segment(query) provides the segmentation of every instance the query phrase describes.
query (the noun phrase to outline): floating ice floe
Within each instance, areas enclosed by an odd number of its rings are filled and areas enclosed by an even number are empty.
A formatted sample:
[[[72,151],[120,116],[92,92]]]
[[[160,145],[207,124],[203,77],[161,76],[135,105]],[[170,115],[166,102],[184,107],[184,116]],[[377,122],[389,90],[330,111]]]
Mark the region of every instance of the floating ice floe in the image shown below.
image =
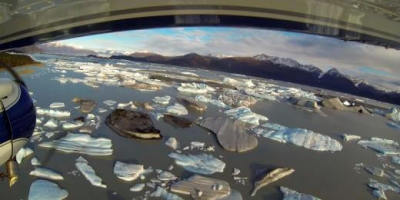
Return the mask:
[[[43,126],[50,129],[54,129],[58,127],[58,121],[54,119],[49,119]]]
[[[185,180],[180,181],[176,183],[171,186],[171,191],[177,193],[185,195],[189,195],[195,199],[222,199],[226,197],[231,193],[231,189],[229,183],[225,181],[217,179],[211,178],[206,177],[198,175],[194,175],[189,178]]]
[[[27,147],[25,147],[21,148],[17,153],[16,156],[16,160],[18,164],[21,164],[22,160],[26,157],[27,157],[32,154],[33,154],[33,150],[31,148]]]
[[[385,184],[380,183],[377,181],[373,179],[370,179],[368,185],[369,187],[373,189],[373,195],[379,199],[383,199],[386,200],[387,198],[385,194],[385,193],[387,190],[392,191],[398,193],[400,193],[400,188]]]
[[[152,193],[151,192],[150,197],[155,197],[165,200],[183,200],[182,198],[177,195],[170,193],[166,190],[163,188],[159,186],[158,186],[156,190]]]
[[[108,106],[112,106],[116,104],[117,102],[113,100],[107,100],[103,101],[104,104]]]
[[[400,130],[400,123],[398,122],[389,121],[388,123],[387,121],[387,125],[392,128],[399,130]]]
[[[126,181],[133,181],[137,179],[144,171],[143,165],[135,164],[124,163],[119,161],[117,161],[114,166],[114,174],[120,179]]]
[[[63,176],[60,174],[52,170],[46,168],[38,167],[29,173],[29,175],[35,176],[46,179],[53,180],[64,180]]]
[[[110,139],[106,138],[94,138],[89,135],[85,134],[80,134],[68,133],[65,137],[55,140],[39,144],[40,147],[51,148],[68,153],[78,153],[96,156],[107,156],[112,155],[113,150],[112,149],[112,144]]]
[[[233,107],[238,107],[243,106],[248,107],[255,104],[257,101],[254,97],[250,96],[240,93],[240,91],[229,89],[224,89],[224,92],[217,98],[226,104]]]
[[[237,80],[229,77],[225,77],[223,80],[223,83],[240,88],[251,88],[255,86],[251,79],[247,79]]]
[[[65,111],[57,110],[47,109],[37,108],[36,111],[37,115],[42,115],[50,117],[59,118],[65,118],[70,117],[71,113],[69,111]]]
[[[174,150],[176,150],[178,148],[178,144],[179,145],[177,140],[175,139],[177,138],[171,137],[165,142],[165,145],[173,149]]]
[[[232,118],[237,119],[250,124],[257,126],[259,125],[259,121],[268,121],[268,118],[262,115],[258,114],[255,113],[250,110],[250,108],[244,107],[239,107],[237,108],[232,109],[225,111],[225,113],[226,115]]]
[[[66,105],[62,102],[55,102],[53,103],[52,103],[48,106],[52,109],[64,108],[65,106]]]
[[[66,190],[62,189],[56,184],[52,182],[45,180],[35,180],[31,185],[29,191],[28,200],[62,200],[68,197],[68,193]]]
[[[342,147],[341,143],[331,137],[320,134],[307,129],[295,128],[290,128],[283,126],[279,124],[271,123],[266,123],[261,126],[253,129],[256,134],[282,143],[289,143],[309,149],[317,151],[341,151]]]
[[[214,92],[215,90],[215,89],[203,83],[181,83],[181,86],[180,86],[176,89],[180,92],[187,93],[200,94],[204,94],[210,92]]]
[[[392,156],[392,162],[396,164],[400,165],[400,156]]]
[[[373,137],[369,140],[361,140],[357,143],[360,145],[364,147],[365,148],[369,148],[375,151],[384,155],[396,155],[400,154],[400,147],[398,143],[392,140],[379,138],[377,137]]]
[[[94,170],[89,164],[87,160],[80,156],[76,161],[75,166],[93,186],[104,188],[108,188],[107,187],[106,185],[102,183],[102,179],[96,175],[96,174]]]
[[[130,191],[134,192],[138,192],[142,191],[145,187],[145,184],[144,183],[140,183],[138,184],[137,184],[131,187],[130,190]]]
[[[34,166],[40,166],[41,164],[41,162],[35,157],[34,156],[31,160],[31,165]]]
[[[397,108],[393,107],[389,112],[385,114],[387,118],[397,122],[400,122],[400,112],[399,108]]]
[[[357,135],[346,134],[342,134],[342,136],[343,140],[347,142],[349,141],[353,141],[361,139],[361,137]]]
[[[103,108],[99,108],[98,111],[100,113],[104,113],[108,111],[108,110]]]
[[[283,200],[321,200],[321,199],[308,194],[298,193],[300,192],[295,191],[285,187],[281,186],[280,189],[283,194]]]
[[[201,154],[194,155],[188,154],[189,155],[174,153],[170,153],[168,156],[171,158],[175,159],[175,163],[178,165],[191,172],[196,173],[207,175],[213,174],[218,172],[221,173],[223,172],[226,164],[222,161],[218,159],[211,155],[203,153]]]
[[[264,174],[262,178],[256,181],[255,181],[252,193],[251,192],[251,196],[255,196],[257,191],[263,187],[267,186],[267,185],[272,183],[292,174],[295,170],[291,168],[277,168],[273,170],[265,174]]]
[[[173,104],[175,105],[168,106],[166,110],[167,112],[168,113],[176,115],[186,115],[188,114],[188,110],[182,105],[178,103]]]
[[[157,175],[158,180],[165,181],[173,181],[177,179],[179,177],[177,177],[173,174],[170,172],[166,171],[162,171],[162,172],[158,174],[158,177]]]
[[[84,123],[80,121],[75,121],[77,122],[67,122],[62,124],[62,129],[65,130],[75,130],[81,128],[84,124]]]
[[[200,76],[192,72],[183,71],[185,72],[180,72],[181,74],[193,76],[199,77],[197,76]]]
[[[159,104],[165,105],[169,104],[169,103],[171,99],[171,97],[169,96],[165,96],[161,97],[157,96],[153,98],[153,102]]]
[[[197,95],[195,98],[196,101],[204,103],[208,103],[216,106],[222,108],[228,108],[230,107],[223,102],[219,100],[212,99],[208,97],[201,95]]]

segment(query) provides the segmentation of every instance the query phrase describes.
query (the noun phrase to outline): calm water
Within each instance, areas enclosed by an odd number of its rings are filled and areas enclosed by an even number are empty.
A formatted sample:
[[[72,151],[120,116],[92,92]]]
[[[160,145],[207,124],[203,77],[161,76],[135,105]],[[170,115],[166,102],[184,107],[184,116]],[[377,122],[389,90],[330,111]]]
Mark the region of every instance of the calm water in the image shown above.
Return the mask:
[[[222,160],[227,164],[224,173],[218,173],[210,176],[228,181],[233,189],[240,191],[244,199],[282,199],[278,186],[285,186],[302,193],[310,194],[323,199],[358,199],[376,199],[371,194],[371,190],[367,188],[368,179],[373,178],[383,183],[387,183],[387,179],[373,176],[362,170],[358,173],[353,169],[355,164],[362,162],[369,166],[382,167],[382,163],[387,163],[391,161],[378,159],[374,151],[365,149],[353,142],[344,143],[339,136],[342,132],[359,135],[366,139],[373,136],[400,141],[400,131],[392,129],[385,124],[387,120],[380,116],[364,115],[322,109],[326,116],[315,113],[311,113],[284,103],[261,101],[251,107],[254,112],[267,116],[273,122],[292,127],[306,128],[332,137],[339,140],[343,145],[343,151],[334,153],[310,151],[304,148],[288,144],[283,144],[264,138],[259,138],[259,146],[250,152],[238,153],[224,151],[218,144],[214,136],[209,134],[206,130],[196,126],[184,129],[177,129],[163,122],[154,119],[155,127],[161,130],[164,140],[146,141],[123,138],[114,133],[103,123],[92,135],[106,137],[112,140],[114,152],[112,156],[106,157],[84,156],[109,188],[105,189],[92,186],[82,175],[73,176],[70,172],[76,170],[75,161],[80,154],[66,154],[58,151],[37,147],[38,142],[28,144],[33,150],[43,166],[61,173],[65,180],[57,182],[59,186],[69,191],[68,199],[131,199],[136,196],[141,196],[148,188],[139,193],[130,192],[129,188],[138,183],[149,181],[152,177],[146,177],[145,181],[139,180],[129,183],[118,180],[113,173],[113,166],[115,161],[131,162],[143,164],[146,168],[151,166],[155,169],[166,169],[175,162],[166,155],[173,150],[164,145],[164,141],[170,136],[176,137],[182,146],[187,146],[192,141],[201,141],[207,144],[216,146],[216,151],[211,153]],[[101,102],[110,99],[118,102],[139,101],[149,101],[156,96],[169,95],[173,97],[177,95],[176,89],[172,87],[156,92],[142,92],[120,87],[103,86],[99,88],[91,88],[82,84],[61,84],[51,78],[60,74],[53,72],[51,65],[43,68],[37,68],[35,73],[23,77],[37,102],[37,106],[46,107],[53,102],[65,102],[67,110],[72,112],[72,119],[81,115],[70,100],[74,97],[90,98],[98,102],[97,108],[106,106]],[[0,182],[1,199],[27,199],[30,185],[36,178],[28,174],[34,169],[30,162],[31,157],[24,160],[20,166],[20,181],[10,190],[6,181]],[[256,173],[265,170],[269,170],[277,167],[290,167],[296,169],[295,173],[275,183],[261,189],[254,198],[249,196]],[[241,169],[241,175],[250,178],[245,186],[234,182],[231,174],[233,167]],[[172,173],[183,178],[189,177],[191,174],[175,164]],[[217,108],[209,105],[209,109],[203,115],[204,117],[222,115]],[[210,76],[217,76],[223,73],[207,72],[203,71],[195,73]],[[389,199],[399,199],[400,195],[389,192],[385,192]],[[83,75],[67,72],[66,77],[80,77]],[[45,141],[62,137],[66,133],[60,133]],[[103,122],[109,112],[100,115]],[[155,68],[159,65],[146,65],[146,67]],[[137,66],[142,64],[132,64]]]

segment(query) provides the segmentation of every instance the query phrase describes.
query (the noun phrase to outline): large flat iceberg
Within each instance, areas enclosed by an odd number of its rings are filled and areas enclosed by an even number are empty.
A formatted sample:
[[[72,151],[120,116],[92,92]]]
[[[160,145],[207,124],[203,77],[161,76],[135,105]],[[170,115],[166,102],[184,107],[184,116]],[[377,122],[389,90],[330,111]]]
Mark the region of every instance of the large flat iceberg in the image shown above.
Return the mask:
[[[64,199],[68,196],[68,192],[66,190],[62,189],[56,184],[52,182],[45,180],[36,180],[30,185],[28,200],[60,200]]]
[[[196,155],[188,154],[188,155],[176,153],[170,153],[168,156],[171,158],[175,159],[175,163],[178,165],[191,172],[196,173],[207,175],[213,174],[218,172],[221,173],[223,172],[226,164],[222,161],[218,159],[211,155],[203,153],[201,154]]]
[[[340,142],[328,136],[323,135],[312,131],[307,129],[295,128],[290,128],[283,126],[279,124],[271,123],[266,123],[261,126],[254,129],[253,130],[256,134],[282,143],[289,143],[309,149],[317,151],[342,151],[342,146]]]
[[[80,134],[68,133],[65,137],[55,140],[39,144],[40,147],[51,148],[68,153],[78,153],[96,156],[108,156],[113,154],[111,139],[105,138],[94,138],[86,134]]]

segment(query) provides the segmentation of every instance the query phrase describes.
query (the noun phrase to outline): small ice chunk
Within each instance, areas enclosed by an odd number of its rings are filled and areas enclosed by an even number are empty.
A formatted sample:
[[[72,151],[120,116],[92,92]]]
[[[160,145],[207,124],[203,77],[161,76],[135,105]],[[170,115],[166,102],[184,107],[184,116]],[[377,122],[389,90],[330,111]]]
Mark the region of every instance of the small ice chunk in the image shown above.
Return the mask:
[[[126,181],[132,181],[137,179],[144,171],[143,165],[133,164],[125,163],[118,161],[117,161],[114,166],[114,174],[120,179]]]
[[[49,132],[45,133],[45,136],[48,138],[50,138],[54,136],[55,134],[55,132]]]
[[[40,147],[51,148],[68,153],[78,153],[96,156],[107,156],[112,155],[113,150],[112,149],[112,144],[110,139],[106,138],[95,138],[90,136],[86,134],[80,134],[68,133],[65,137],[55,140],[39,144]]]
[[[351,103],[349,101],[345,100],[343,101],[343,105],[347,106],[351,106]]]
[[[174,153],[170,153],[168,156],[171,158],[175,159],[175,163],[178,165],[191,172],[196,173],[207,175],[213,174],[218,172],[221,173],[223,172],[226,164],[222,161],[218,159],[211,155],[203,153],[201,154],[195,155],[187,154],[189,155]]]
[[[205,143],[203,142],[196,141],[192,141],[190,144],[190,149],[192,150],[196,149],[200,150],[204,149],[205,145]]]
[[[87,160],[80,156],[76,161],[75,166],[93,186],[104,188],[108,188],[107,187],[106,185],[102,183],[102,179],[96,175],[96,174],[94,170],[89,164]]]
[[[65,118],[70,117],[70,114],[72,114],[68,111],[55,110],[49,109],[45,109],[37,108],[36,111],[37,115],[42,115],[50,117],[59,118]]]
[[[42,120],[38,118],[36,118],[36,125],[40,125],[42,122]]]
[[[38,167],[29,173],[29,175],[51,180],[64,180],[63,176],[60,174],[52,170],[46,168]]]
[[[94,114],[90,113],[88,115],[87,113],[86,120],[95,120],[96,118],[96,116]]]
[[[259,121],[268,121],[268,118],[262,115],[254,113],[249,109],[251,108],[243,107],[240,107],[232,109],[225,111],[225,113],[226,115],[232,118],[237,119],[250,124],[257,126],[259,125]]]
[[[48,128],[50,129],[54,129],[58,127],[58,122],[56,120],[52,119],[48,120],[43,126]]]
[[[400,165],[400,156],[392,156],[392,162],[396,164]]]
[[[66,105],[62,102],[53,102],[55,103],[51,103],[49,107],[52,109],[64,108],[65,106]]]
[[[171,98],[170,96],[166,96],[162,97],[157,96],[153,98],[153,102],[159,104],[165,105],[169,104]]]
[[[175,150],[177,149],[179,145],[178,142],[175,137],[170,137],[165,143],[165,145]]]
[[[62,124],[62,129],[65,130],[75,130],[82,127],[84,124],[84,123],[80,121],[75,121],[77,122],[67,122]]]
[[[40,180],[35,180],[30,186],[28,199],[31,200],[62,200],[68,197],[68,193],[66,190],[62,189],[56,184],[52,182],[46,180],[42,180],[38,179]]]
[[[100,113],[104,113],[108,111],[108,110],[103,108],[99,108],[98,111]]]
[[[181,86],[180,86],[176,89],[180,92],[187,93],[200,94],[204,94],[210,92],[214,92],[215,90],[215,89],[203,83],[181,83]]]
[[[341,151],[342,147],[341,143],[331,137],[316,133],[310,130],[298,128],[290,128],[283,126],[279,124],[271,123],[266,123],[261,126],[252,130],[256,133],[256,134],[282,143],[289,143],[309,149],[316,151]]]
[[[151,192],[150,197],[157,197],[164,200],[183,200],[182,198],[177,195],[167,192],[164,188],[158,186],[156,190],[152,193]]]
[[[36,166],[40,166],[41,164],[41,162],[35,157],[34,156],[31,160],[31,165]]]
[[[321,200],[321,199],[308,194],[298,193],[300,192],[295,191],[285,187],[281,186],[280,189],[283,194],[284,195],[283,200]]]
[[[186,115],[188,114],[188,110],[182,105],[178,103],[174,103],[176,104],[167,107],[167,113],[173,114],[176,115]]]
[[[22,160],[26,157],[32,154],[33,154],[33,150],[31,148],[27,147],[23,148],[25,147],[21,148],[17,153],[16,156],[16,160],[18,164],[21,164]]]
[[[400,153],[400,147],[398,143],[392,140],[379,138],[377,137],[373,137],[369,140],[361,140],[357,143],[360,145],[364,147],[364,148],[368,148],[367,147],[375,151],[384,155],[399,155]]]
[[[173,174],[170,172],[166,171],[162,171],[157,177],[159,180],[164,181],[172,181],[177,179],[177,177]]]
[[[342,134],[342,137],[344,141],[349,142],[347,141],[352,141],[361,139],[361,137],[357,135],[346,134]]]
[[[112,106],[116,104],[117,102],[113,100],[107,100],[103,101],[104,104],[111,107]]]
[[[134,192],[138,192],[142,191],[145,187],[145,184],[141,183],[140,183],[138,184],[137,184],[131,187],[130,190],[130,191]]]
[[[189,72],[185,71],[180,73],[186,75],[194,76],[198,77],[198,75],[192,72]]]
[[[240,173],[241,172],[240,169],[234,168],[232,174],[234,176],[238,176]]]

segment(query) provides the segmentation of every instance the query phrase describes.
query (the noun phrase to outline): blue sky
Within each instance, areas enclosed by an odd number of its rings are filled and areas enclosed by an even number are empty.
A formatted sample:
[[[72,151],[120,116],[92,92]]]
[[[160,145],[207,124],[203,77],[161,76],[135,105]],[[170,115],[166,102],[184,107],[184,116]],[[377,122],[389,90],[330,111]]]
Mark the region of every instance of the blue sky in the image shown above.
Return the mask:
[[[60,41],[56,42],[66,45],[99,51],[113,50],[126,53],[139,52],[152,52],[164,55],[180,55],[193,52],[205,55],[210,54],[217,56],[252,56],[263,53],[268,55],[291,58],[305,64],[312,64],[324,70],[334,67],[342,71],[355,76],[366,77],[372,80],[380,80],[384,79],[399,80],[400,74],[400,51],[376,46],[361,44],[353,42],[346,42],[336,39],[319,36],[305,34],[258,29],[242,28],[204,27],[192,27],[188,28],[168,28],[150,29],[129,31],[95,35]]]

